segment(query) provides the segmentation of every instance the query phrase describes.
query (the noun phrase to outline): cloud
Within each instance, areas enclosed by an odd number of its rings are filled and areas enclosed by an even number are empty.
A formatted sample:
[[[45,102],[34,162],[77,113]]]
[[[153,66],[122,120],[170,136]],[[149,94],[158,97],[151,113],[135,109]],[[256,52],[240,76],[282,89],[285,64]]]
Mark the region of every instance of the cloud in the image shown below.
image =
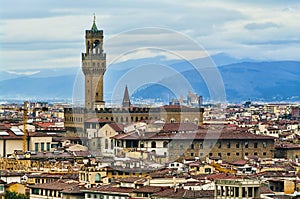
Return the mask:
[[[40,73],[40,71],[26,71],[22,72],[18,71],[20,72],[12,71],[6,71],[7,73],[17,75],[23,75],[28,76]]]
[[[251,30],[259,30],[271,28],[278,28],[281,26],[277,24],[272,22],[266,22],[264,23],[249,23],[244,26],[246,29]]]
[[[293,55],[295,59],[300,59],[300,54],[284,50],[281,56],[277,57],[280,53],[273,54],[274,51],[259,44],[277,41],[292,41],[290,42],[276,42],[277,50],[288,49],[288,45],[299,39],[299,33],[300,25],[298,20],[300,16],[298,1],[281,2],[275,1],[262,2],[258,1],[243,1],[231,0],[203,1],[161,0],[144,1],[134,0],[129,2],[120,0],[103,2],[95,0],[83,1],[76,1],[70,0],[58,1],[46,0],[42,2],[38,0],[29,0],[25,2],[15,0],[1,2],[0,35],[1,44],[0,53],[1,64],[9,70],[14,70],[26,66],[33,68],[80,66],[80,55],[84,50],[84,31],[92,26],[93,13],[96,12],[98,29],[104,29],[104,47],[108,58],[119,55],[118,49],[134,49],[143,42],[144,47],[151,46],[155,39],[164,47],[168,48],[172,46],[182,53],[187,52],[193,58],[199,55],[182,41],[173,41],[169,35],[158,41],[155,34],[146,32],[141,35],[129,35],[115,45],[107,40],[122,32],[134,29],[148,27],[157,27],[171,29],[185,34],[203,47],[210,53],[223,52],[235,57],[243,58],[255,55],[255,57],[262,55],[268,56],[267,59],[290,57]],[[158,54],[148,51],[134,55],[140,58],[144,56],[154,56]],[[145,36],[150,39],[141,41]],[[248,30],[262,30],[253,32]],[[158,55],[167,56],[161,53]]]
[[[300,44],[300,40],[298,39],[293,39],[289,40],[277,40],[263,41],[249,42],[245,44],[250,45],[283,45],[287,44],[291,45],[295,44],[299,45]]]

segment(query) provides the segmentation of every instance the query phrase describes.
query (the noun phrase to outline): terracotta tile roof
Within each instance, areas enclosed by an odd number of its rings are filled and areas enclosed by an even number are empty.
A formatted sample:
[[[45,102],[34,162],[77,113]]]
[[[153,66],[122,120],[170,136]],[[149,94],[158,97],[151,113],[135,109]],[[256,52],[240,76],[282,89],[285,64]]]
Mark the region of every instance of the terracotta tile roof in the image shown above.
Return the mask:
[[[88,151],[73,151],[74,158],[75,157],[90,157],[93,155]]]
[[[176,189],[176,190],[172,188],[169,188],[164,190],[153,194],[153,196],[161,197],[161,198],[165,197],[172,198],[184,198],[181,196],[183,196],[186,190],[182,189]]]
[[[150,194],[162,191],[165,189],[163,187],[151,186],[143,186],[138,189],[136,189],[132,192],[139,193],[150,193]]]
[[[135,133],[137,132],[132,132],[134,133],[121,133],[110,138],[117,139],[139,139],[139,136]]]
[[[66,140],[75,141],[79,141],[88,140],[88,138],[86,137],[66,137],[62,136],[64,137],[53,137],[53,141],[56,142],[61,142]]]
[[[121,178],[117,180],[120,182],[129,183],[133,183],[137,181],[145,181],[146,179],[145,178],[137,177],[128,177],[126,178]]]
[[[50,127],[54,127],[55,125],[55,123],[51,122],[34,122],[33,125],[35,125],[44,129],[46,129]]]
[[[194,131],[198,129],[198,126],[192,123],[165,123],[161,131],[162,132],[168,132],[185,131]]]
[[[169,175],[172,170],[173,169],[166,169],[168,168],[164,169],[154,172],[148,175],[151,176],[153,178],[167,177],[167,175]]]
[[[123,128],[124,130],[124,126],[122,124],[116,123],[109,123],[108,125],[117,132],[124,132]]]
[[[40,174],[36,173],[34,174],[27,174],[25,175],[29,178],[47,178],[60,179],[62,176],[62,174],[55,174],[39,173]]]
[[[228,163],[236,166],[242,166],[246,164],[247,162],[247,160],[240,160],[230,163]]]
[[[37,132],[30,132],[28,133],[29,137],[62,137],[63,135],[56,133],[51,133]]]
[[[107,193],[120,193],[125,195],[126,194],[132,193],[134,189],[133,188],[121,187],[115,187],[111,185],[107,185],[105,186],[97,187],[93,187],[89,189],[84,190],[84,192],[90,192]]]
[[[209,139],[213,140],[217,139],[226,140],[254,140],[263,139],[274,140],[274,137],[261,135],[258,135],[247,132],[235,131],[222,131],[202,129],[198,130],[191,133],[154,133],[146,132],[140,135],[136,133],[118,135],[113,137],[114,139],[133,140],[143,139],[156,140],[179,140],[184,139],[209,140]]]
[[[211,174],[199,174],[191,176],[193,179],[202,180],[206,180],[206,177],[210,175]]]
[[[243,177],[241,176],[237,176],[232,174],[218,173],[216,174],[210,174],[206,176],[206,178],[213,181],[221,179],[239,179]]]
[[[265,171],[267,172],[262,172],[257,174],[258,176],[262,176],[266,178],[275,177],[294,177],[297,175],[293,173],[289,173],[282,171]]]
[[[11,125],[7,126],[7,124],[2,124],[4,123],[0,124],[0,130],[9,130],[11,127]]]
[[[82,186],[77,186],[79,185],[71,187],[64,188],[61,192],[64,193],[71,194],[75,194],[76,196],[83,195],[85,194],[82,192],[83,191],[81,190],[85,188]]]
[[[296,144],[289,143],[285,142],[286,143],[279,143],[275,144],[275,149],[300,149],[300,145]]]
[[[73,182],[69,183],[65,181],[61,180],[57,181],[56,181],[48,183],[42,183],[29,186],[29,188],[38,188],[42,189],[55,190],[62,191],[66,189],[70,189],[79,184],[78,182]]]

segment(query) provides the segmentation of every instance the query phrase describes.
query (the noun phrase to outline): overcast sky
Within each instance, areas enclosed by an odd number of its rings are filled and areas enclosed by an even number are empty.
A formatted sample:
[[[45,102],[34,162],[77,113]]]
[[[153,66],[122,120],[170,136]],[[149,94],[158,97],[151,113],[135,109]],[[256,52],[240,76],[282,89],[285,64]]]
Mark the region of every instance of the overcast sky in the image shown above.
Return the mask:
[[[182,0],[146,0],[116,1],[84,0],[80,1],[72,0],[55,1],[51,0],[9,0],[0,2],[0,31],[1,43],[0,62],[2,70],[32,69],[45,68],[80,67],[81,59],[81,54],[84,50],[84,31],[91,28],[93,19],[93,13],[96,13],[98,29],[104,29],[105,41],[123,32],[138,28],[153,27],[170,29],[185,34],[204,48],[210,54],[224,53],[237,58],[247,58],[263,60],[300,60],[300,4],[298,0],[284,1],[255,1],[221,0],[217,1],[193,0],[186,1]],[[171,39],[163,42],[165,46],[175,45]],[[149,53],[140,53],[139,57],[157,55]],[[193,54],[190,58],[196,58],[199,54]],[[133,45],[133,41],[122,45]]]

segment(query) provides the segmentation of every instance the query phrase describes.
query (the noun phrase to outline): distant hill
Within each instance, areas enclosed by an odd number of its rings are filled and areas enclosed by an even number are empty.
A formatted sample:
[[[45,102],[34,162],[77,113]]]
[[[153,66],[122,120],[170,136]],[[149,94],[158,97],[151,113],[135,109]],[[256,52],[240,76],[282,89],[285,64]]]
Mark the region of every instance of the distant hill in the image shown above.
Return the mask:
[[[300,62],[292,61],[280,61],[278,62],[246,62],[226,65],[218,67],[224,83],[227,100],[231,102],[238,102],[250,99],[257,101],[300,101]],[[209,98],[209,93],[206,85],[203,79],[196,70],[189,70],[181,73],[181,75],[188,79],[194,89],[198,94],[203,96],[207,101]],[[154,85],[150,85],[147,87],[142,88],[134,93],[133,96],[137,98],[140,97],[147,99],[154,95],[155,99],[159,96],[172,96],[172,93],[162,86]]]
[[[220,63],[231,63],[229,64],[220,66],[218,68],[223,80],[226,92],[226,97],[229,102],[238,102],[250,99],[257,101],[300,101],[300,62],[296,61],[251,62],[232,63],[230,62],[243,61],[221,55],[213,61]],[[63,99],[72,99],[74,84],[76,94],[82,97],[83,91],[83,83],[82,74],[79,67],[75,68],[41,70],[37,72],[33,71],[25,76],[21,74],[28,71],[21,71],[21,73],[15,76],[10,72],[10,76],[5,76],[5,72],[0,72],[0,99]],[[118,63],[108,67],[104,80],[105,100],[108,100],[116,83],[120,78],[134,67],[138,65],[142,65],[145,61],[151,63],[156,60],[158,64],[166,64],[179,73],[172,77],[168,77],[171,82],[178,83],[178,77],[184,77],[191,85],[194,91],[203,96],[205,100],[209,100],[209,92],[206,84],[201,75],[186,61],[163,60],[161,56],[154,59],[131,60],[126,62]],[[132,93],[132,98],[153,99],[160,99],[166,101],[174,96],[170,89],[158,84],[149,84],[142,87]],[[149,74],[139,74],[146,79]],[[79,85],[75,84],[76,78]],[[185,90],[182,92],[186,93],[189,91]],[[166,81],[162,78],[161,82]]]
[[[21,77],[14,79],[4,80],[0,82],[0,87],[1,93],[0,95],[1,99],[16,99],[20,100],[21,99],[27,100],[31,99],[36,100],[45,100],[52,99],[50,100],[56,99],[60,100],[62,99],[71,100],[72,96],[74,82],[76,75],[68,75],[66,76],[45,77],[41,78]]]

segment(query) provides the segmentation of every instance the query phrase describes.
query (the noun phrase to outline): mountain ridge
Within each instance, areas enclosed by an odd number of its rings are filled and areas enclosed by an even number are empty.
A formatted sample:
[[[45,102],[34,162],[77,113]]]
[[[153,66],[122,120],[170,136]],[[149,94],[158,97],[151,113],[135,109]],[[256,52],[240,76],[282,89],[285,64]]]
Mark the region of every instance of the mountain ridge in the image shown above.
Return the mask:
[[[224,84],[226,96],[228,101],[243,101],[249,99],[264,101],[300,101],[299,93],[300,83],[300,61],[267,61],[257,62],[244,60],[243,62],[227,64],[218,66],[217,68],[222,78]],[[83,96],[83,77],[80,68],[66,69],[48,69],[45,71],[41,71],[42,76],[35,74],[31,76],[23,76],[15,78],[0,80],[0,99],[24,99],[28,98],[39,99],[67,99],[72,102],[74,92],[78,92],[81,97]],[[207,86],[203,78],[196,69],[186,66],[186,61],[181,62],[174,62],[169,66],[175,68],[182,68],[177,74],[187,80],[192,85],[193,91],[203,96],[206,101],[210,100],[209,92]],[[166,98],[171,95],[163,89],[153,85],[149,85],[145,91],[146,87],[136,89],[131,94],[131,98],[141,98],[146,99],[151,98],[156,99],[163,96]],[[105,100],[109,100],[112,91],[116,81],[124,75],[129,70],[115,70],[111,66],[107,71],[105,76],[104,85]],[[123,65],[119,62],[118,68]],[[46,76],[49,72],[49,77]]]

